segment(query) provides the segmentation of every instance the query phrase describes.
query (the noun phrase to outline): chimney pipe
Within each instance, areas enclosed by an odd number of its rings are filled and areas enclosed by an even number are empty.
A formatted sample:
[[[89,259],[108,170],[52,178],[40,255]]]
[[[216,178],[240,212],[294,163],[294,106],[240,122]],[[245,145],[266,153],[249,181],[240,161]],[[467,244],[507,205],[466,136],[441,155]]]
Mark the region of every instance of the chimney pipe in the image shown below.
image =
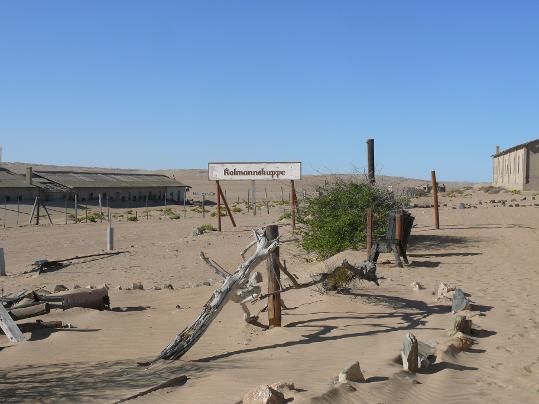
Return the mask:
[[[33,174],[32,171],[32,167],[27,167],[26,170],[26,181],[27,185],[32,185],[32,178]]]
[[[496,154],[499,154],[500,152],[500,146],[496,146]]]

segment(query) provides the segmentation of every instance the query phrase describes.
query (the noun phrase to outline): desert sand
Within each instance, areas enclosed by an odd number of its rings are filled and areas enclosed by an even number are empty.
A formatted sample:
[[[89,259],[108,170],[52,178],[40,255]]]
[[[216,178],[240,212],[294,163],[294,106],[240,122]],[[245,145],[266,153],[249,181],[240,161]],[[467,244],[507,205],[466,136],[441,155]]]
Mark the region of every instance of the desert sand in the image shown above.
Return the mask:
[[[231,272],[243,261],[239,253],[252,239],[251,229],[278,222],[283,239],[295,239],[289,220],[279,220],[285,206],[272,206],[269,214],[262,208],[256,217],[244,211],[236,214],[236,229],[223,217],[223,232],[210,232],[194,237],[192,228],[217,220],[188,208],[184,218],[183,206],[171,206],[182,217],[174,221],[154,206],[148,221],[143,207],[136,208],[139,222],[126,221],[126,207],[115,207],[115,247],[126,254],[76,264],[42,275],[28,272],[36,259],[58,259],[104,251],[106,223],[63,224],[64,211],[59,207],[53,218],[58,225],[25,226],[0,228],[0,245],[5,251],[8,276],[0,278],[0,285],[4,293],[43,287],[51,291],[56,284],[88,286],[110,285],[111,311],[83,309],[55,310],[42,318],[71,324],[73,328],[53,329],[36,328],[25,334],[29,341],[15,345],[0,335],[0,397],[2,402],[115,402],[184,374],[188,379],[185,385],[161,389],[129,402],[233,403],[241,400],[244,393],[257,385],[292,381],[297,390],[285,394],[296,402],[336,403],[537,402],[539,395],[538,303],[539,263],[539,202],[533,195],[489,194],[472,188],[460,194],[441,195],[441,229],[435,229],[428,198],[419,198],[410,210],[416,219],[408,252],[411,264],[403,268],[394,267],[391,255],[382,255],[379,261],[380,286],[360,282],[347,294],[321,293],[316,287],[290,291],[282,295],[289,309],[283,311],[283,327],[268,329],[244,323],[240,306],[230,301],[202,338],[181,360],[157,364],[149,368],[136,365],[154,358],[195,317],[221,280],[197,257],[201,250]],[[467,352],[446,352],[427,370],[414,375],[404,372],[396,360],[405,334],[412,331],[420,341],[441,346],[453,321],[450,301],[435,301],[434,293],[441,281],[457,285],[472,296],[475,346]],[[324,271],[326,263],[313,261],[292,241],[281,245],[280,255],[301,281],[311,280],[311,274]],[[336,384],[336,376],[345,365],[358,360],[367,383]],[[177,178],[193,186],[193,191],[213,190],[200,170]],[[228,200],[243,199],[248,185],[226,185]],[[365,250],[344,252],[331,259],[365,260]],[[280,184],[274,183],[269,197],[277,201],[281,198]],[[146,290],[126,290],[135,282],[141,282]],[[419,282],[426,288],[414,292],[412,282]],[[256,313],[264,304],[259,302],[249,308]],[[260,313],[260,323],[267,323],[267,313]],[[35,317],[18,323],[35,323]],[[464,202],[468,209],[454,209]],[[267,278],[263,264],[258,269]],[[306,181],[299,190],[313,184]],[[263,200],[263,186],[257,187]],[[174,290],[162,288],[172,283]]]

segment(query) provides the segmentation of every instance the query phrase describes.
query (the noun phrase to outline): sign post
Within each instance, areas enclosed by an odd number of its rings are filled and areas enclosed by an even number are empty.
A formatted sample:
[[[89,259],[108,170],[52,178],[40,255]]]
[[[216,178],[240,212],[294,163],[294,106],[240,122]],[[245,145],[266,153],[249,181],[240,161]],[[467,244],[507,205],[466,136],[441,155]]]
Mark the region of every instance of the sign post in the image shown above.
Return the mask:
[[[235,227],[234,220],[228,208],[227,202],[220,185],[220,181],[238,180],[247,180],[251,181],[251,186],[250,199],[248,193],[248,206],[252,206],[253,210],[253,215],[256,215],[256,188],[255,181],[264,180],[290,180],[292,189],[290,200],[290,205],[292,213],[293,228],[295,229],[295,225],[297,201],[294,182],[301,179],[301,162],[212,162],[208,164],[208,180],[215,181],[218,191],[218,205],[220,205],[220,199],[222,198],[232,222]],[[219,217],[218,221],[219,229],[221,228],[221,221]]]

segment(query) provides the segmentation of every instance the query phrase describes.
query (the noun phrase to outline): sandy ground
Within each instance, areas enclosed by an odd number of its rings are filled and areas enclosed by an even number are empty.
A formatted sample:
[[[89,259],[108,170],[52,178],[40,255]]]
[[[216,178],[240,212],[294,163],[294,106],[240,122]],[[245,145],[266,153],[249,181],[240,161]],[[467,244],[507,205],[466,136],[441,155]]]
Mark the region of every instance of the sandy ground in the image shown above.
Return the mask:
[[[268,330],[243,323],[240,306],[230,302],[202,338],[182,360],[146,368],[135,364],[155,357],[172,338],[195,318],[218,283],[217,277],[198,259],[201,249],[230,271],[242,261],[239,252],[250,242],[252,227],[277,222],[283,210],[279,205],[255,217],[245,212],[237,214],[238,227],[234,229],[223,217],[224,231],[192,236],[193,228],[204,223],[215,223],[216,219],[188,210],[188,217],[172,220],[156,209],[148,221],[128,222],[119,217],[115,220],[116,248],[127,253],[118,256],[80,263],[47,274],[26,273],[36,259],[57,259],[103,251],[107,223],[10,227],[0,230],[0,245],[5,251],[8,276],[0,280],[4,293],[40,287],[110,284],[111,312],[80,309],[53,312],[42,319],[72,323],[72,329],[35,329],[26,334],[30,341],[12,346],[3,335],[0,339],[0,402],[113,402],[183,374],[189,378],[184,386],[162,389],[131,402],[234,403],[252,386],[283,381],[294,382],[299,391],[293,394],[294,402],[430,403],[435,402],[535,402],[539,399],[538,297],[539,263],[539,210],[531,195],[491,194],[468,190],[459,196],[441,198],[441,230],[433,229],[431,208],[414,208],[409,211],[417,218],[409,251],[411,265],[400,270],[391,264],[379,264],[380,286],[360,284],[347,295],[321,294],[315,288],[291,291],[283,296],[289,309],[283,312],[283,328]],[[442,358],[426,372],[411,376],[403,373],[394,361],[406,332],[411,331],[422,341],[434,344],[444,340],[452,321],[449,302],[434,302],[432,293],[441,281],[453,283],[470,293],[476,310],[484,314],[473,318],[477,344],[470,351]],[[281,256],[300,280],[310,280],[310,274],[324,270],[324,263],[311,263],[293,242],[281,246]],[[356,390],[334,386],[335,377],[346,364],[358,359],[368,383],[352,385]],[[286,240],[293,237],[288,221],[281,221],[280,231]],[[334,259],[366,257],[364,251],[342,253]],[[144,284],[145,291],[124,290],[137,280]],[[421,282],[426,289],[413,292],[411,282]],[[175,290],[151,290],[170,282]],[[462,202],[476,208],[452,209]],[[427,199],[414,202],[420,205],[431,202]],[[262,307],[259,303],[251,307],[253,312]],[[381,262],[393,257],[383,254]],[[212,286],[200,284],[211,279]],[[260,322],[268,322],[263,313]]]

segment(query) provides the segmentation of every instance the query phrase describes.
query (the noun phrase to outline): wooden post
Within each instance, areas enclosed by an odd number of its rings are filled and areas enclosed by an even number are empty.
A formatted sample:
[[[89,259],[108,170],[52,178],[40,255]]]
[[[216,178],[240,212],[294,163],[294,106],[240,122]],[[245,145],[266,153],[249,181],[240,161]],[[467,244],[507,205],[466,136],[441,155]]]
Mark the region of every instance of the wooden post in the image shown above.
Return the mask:
[[[186,193],[187,191],[185,188],[183,198],[184,215],[184,219],[186,219],[186,201],[187,197]]]
[[[69,196],[66,192],[65,197],[65,223],[67,226],[68,222],[68,198]]]
[[[149,220],[148,202],[148,194],[146,194],[145,199],[145,207],[146,215],[146,219]]]
[[[16,225],[18,228],[19,224],[20,207],[20,197],[17,197],[17,216]]]
[[[36,206],[38,202],[38,197],[36,196],[29,220],[28,224],[31,225],[32,223],[35,212]]]
[[[40,223],[40,207],[41,203],[40,201],[40,197],[38,194],[38,197],[36,199],[37,204],[36,205],[36,225],[39,225]]]
[[[374,139],[369,139],[367,140],[368,152],[368,178],[369,182],[371,185],[375,185],[375,173],[374,152]]]
[[[74,219],[76,224],[78,221],[78,198],[76,193],[75,192],[74,199],[75,217]]]
[[[166,208],[167,204],[167,191],[165,187],[164,198],[164,205]]]
[[[411,333],[407,333],[405,336],[402,347],[401,354],[403,369],[412,372],[416,372],[418,369],[418,342],[415,336]]]
[[[88,223],[88,203],[85,203],[85,223]]]
[[[268,277],[268,314],[269,328],[277,327],[281,327],[281,302],[280,293],[274,293],[280,290],[280,267],[279,248],[277,247],[266,257],[266,265]],[[265,234],[268,241],[270,241],[277,239],[279,235],[279,230],[277,225],[270,225],[265,228]]]
[[[401,213],[397,213],[395,216],[395,227],[396,225],[395,232],[395,238],[400,241],[402,240],[403,220],[403,216]]]
[[[247,195],[247,209],[249,213],[250,211],[250,206],[251,208],[250,201],[250,190],[248,190]]]
[[[268,200],[267,188],[266,187],[264,188],[265,194],[265,200]]]
[[[202,198],[202,217],[205,218],[205,196],[203,193]]]
[[[372,208],[368,208],[367,211],[367,256],[370,256],[373,244],[373,213]]]
[[[0,247],[0,276],[6,276],[4,251],[3,248]],[[1,302],[0,304],[1,306]]]
[[[102,194],[100,193],[98,194],[99,204],[100,218],[100,222],[102,222],[103,215],[102,206]]]
[[[251,183],[252,205],[253,203],[253,216],[256,216],[257,207],[256,204],[256,189],[255,180],[252,180]]]
[[[107,216],[110,223],[111,216],[110,207],[110,195],[107,195]]]
[[[266,201],[267,214],[269,215],[270,214],[269,201]]]
[[[281,188],[281,202],[284,203],[284,193],[282,185]]]
[[[113,241],[113,230],[111,222],[111,217],[109,212],[109,221],[107,231],[107,251],[112,251],[114,246]]]
[[[218,231],[221,232],[222,230],[221,211],[221,195],[219,181],[216,181],[217,199],[217,215],[218,227]]]
[[[223,192],[223,191],[219,184],[218,187],[218,194],[220,193],[222,199],[233,226],[234,227],[236,227],[236,224],[232,213],[227,202],[226,195],[226,191],[224,195]]]
[[[438,194],[438,190],[436,177],[436,173],[433,169],[433,171],[431,171],[432,181],[432,188],[434,203],[435,226],[436,230],[440,228],[439,217]]]
[[[49,221],[51,225],[53,224],[51,216],[45,204],[45,203],[40,200],[40,202],[47,215]]]
[[[5,197],[4,212],[4,228],[6,228],[7,218],[7,197]]]
[[[295,187],[294,180],[291,180],[290,204],[291,208],[292,228],[294,231],[296,228],[296,206]]]

